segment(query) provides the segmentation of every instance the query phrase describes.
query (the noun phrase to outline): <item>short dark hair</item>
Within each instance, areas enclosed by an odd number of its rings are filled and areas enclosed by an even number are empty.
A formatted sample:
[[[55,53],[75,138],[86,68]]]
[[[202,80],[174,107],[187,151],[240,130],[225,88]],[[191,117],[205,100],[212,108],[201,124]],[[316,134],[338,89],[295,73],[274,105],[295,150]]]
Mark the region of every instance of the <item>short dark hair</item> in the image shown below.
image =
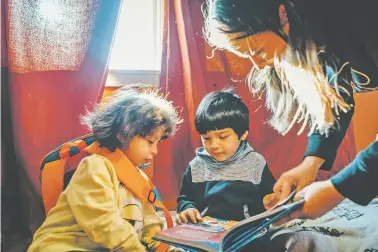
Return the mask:
[[[81,117],[81,122],[89,128],[93,133],[96,140],[103,146],[113,151],[117,148],[126,149],[132,138],[136,136],[145,137],[151,134],[161,126],[165,126],[165,130],[163,139],[173,135],[182,121],[173,105],[157,90],[159,89],[150,85],[139,84],[122,88],[117,91],[102,104],[95,107],[93,111],[87,111],[87,114]]]
[[[228,128],[232,128],[239,137],[240,138],[245,132],[249,130],[249,109],[239,96],[235,92],[233,88],[221,91],[215,91],[208,94],[203,98],[196,111],[195,126],[197,131],[201,134],[205,134],[210,131]]]

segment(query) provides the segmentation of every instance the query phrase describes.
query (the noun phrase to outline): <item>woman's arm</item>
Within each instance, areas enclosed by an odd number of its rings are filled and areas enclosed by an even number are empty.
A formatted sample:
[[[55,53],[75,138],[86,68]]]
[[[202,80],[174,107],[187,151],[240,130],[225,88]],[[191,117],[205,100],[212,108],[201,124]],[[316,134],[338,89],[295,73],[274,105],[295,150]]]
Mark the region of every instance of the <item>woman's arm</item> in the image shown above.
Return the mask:
[[[290,220],[298,218],[309,218],[311,219],[318,218],[332,209],[346,198],[348,198],[358,204],[366,205],[378,195],[378,141],[369,146],[366,150],[362,151],[349,165],[329,180],[314,183],[308,186],[301,191],[297,193],[294,200],[305,199],[304,206],[300,209],[295,211],[285,218],[276,223],[278,225],[282,224]]]
[[[358,204],[366,205],[374,198],[378,195],[378,141],[376,141],[363,151],[359,153],[357,157],[347,167],[331,178],[331,182],[335,187],[344,197],[348,198]]]
[[[274,187],[274,192],[275,196],[275,201],[279,201],[285,199],[290,193],[294,189],[300,190],[315,181],[319,169],[331,170],[337,151],[343,139],[350,124],[354,111],[354,101],[353,96],[342,92],[339,93],[343,95],[344,100],[347,104],[351,105],[351,109],[346,112],[347,113],[340,111],[337,122],[334,129],[331,129],[328,136],[320,134],[319,131],[315,131],[309,138],[304,160],[297,166],[289,170],[281,175]],[[273,202],[265,202],[267,206],[273,204]],[[274,198],[270,197],[272,201]]]
[[[345,113],[341,111],[340,112],[338,120],[335,124],[335,128],[331,129],[328,136],[320,134],[317,130],[308,138],[308,143],[306,151],[304,157],[316,157],[324,160],[324,162],[319,169],[329,170],[332,168],[338,149],[345,136],[347,130],[349,126],[354,113],[354,105],[355,105],[353,96],[351,95],[344,94],[343,97],[346,103],[352,106],[350,110]]]

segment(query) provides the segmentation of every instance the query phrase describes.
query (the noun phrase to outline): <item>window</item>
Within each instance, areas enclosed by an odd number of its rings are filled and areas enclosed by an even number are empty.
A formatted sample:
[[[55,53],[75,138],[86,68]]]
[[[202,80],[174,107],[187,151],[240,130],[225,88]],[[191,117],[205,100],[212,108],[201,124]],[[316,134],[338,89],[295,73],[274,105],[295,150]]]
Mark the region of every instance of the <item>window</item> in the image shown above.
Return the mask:
[[[123,0],[114,43],[111,54],[109,65],[109,77],[107,81],[107,86],[111,85],[123,85],[136,82],[153,83],[158,82],[160,73],[160,69],[162,48],[162,0]]]

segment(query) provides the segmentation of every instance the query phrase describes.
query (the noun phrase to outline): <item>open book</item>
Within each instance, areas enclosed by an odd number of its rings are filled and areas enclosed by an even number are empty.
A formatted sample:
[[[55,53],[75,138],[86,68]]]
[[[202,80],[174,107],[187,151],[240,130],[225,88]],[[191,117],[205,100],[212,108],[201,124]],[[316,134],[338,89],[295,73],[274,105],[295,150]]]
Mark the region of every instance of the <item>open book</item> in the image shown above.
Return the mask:
[[[271,224],[302,205],[304,201],[303,199],[293,203],[289,203],[294,196],[294,191],[289,197],[272,208],[260,214],[251,217],[239,222],[235,221],[229,221],[205,217],[203,222],[195,224],[187,224],[179,225],[169,229],[164,230],[156,234],[153,239],[190,251],[217,251],[232,252],[241,250],[254,241],[267,233]]]

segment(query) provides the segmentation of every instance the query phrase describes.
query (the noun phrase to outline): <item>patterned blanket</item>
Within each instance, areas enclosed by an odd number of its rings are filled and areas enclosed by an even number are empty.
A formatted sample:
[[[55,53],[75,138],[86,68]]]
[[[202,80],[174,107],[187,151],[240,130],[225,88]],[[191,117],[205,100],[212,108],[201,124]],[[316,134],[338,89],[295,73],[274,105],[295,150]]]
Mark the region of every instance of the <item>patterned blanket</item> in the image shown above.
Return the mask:
[[[273,234],[270,239],[275,245],[280,244],[285,246],[287,251],[294,252],[331,252],[335,251],[356,252],[378,252],[378,199],[374,199],[368,206],[360,206],[347,199],[346,199],[335,208],[320,218],[313,220],[301,220],[297,219],[285,224],[285,228],[278,231]]]

